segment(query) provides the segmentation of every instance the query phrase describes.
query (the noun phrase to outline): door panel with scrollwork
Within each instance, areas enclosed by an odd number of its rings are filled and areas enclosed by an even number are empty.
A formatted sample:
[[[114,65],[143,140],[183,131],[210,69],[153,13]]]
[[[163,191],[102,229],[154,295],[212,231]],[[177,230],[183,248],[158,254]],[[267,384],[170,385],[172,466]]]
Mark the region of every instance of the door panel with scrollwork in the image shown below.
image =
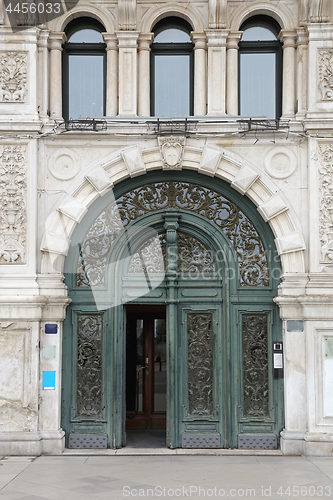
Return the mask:
[[[273,302],[279,281],[272,272],[273,259],[276,255],[273,236],[244,198],[221,189],[216,179],[208,180],[192,172],[177,172],[165,178],[163,173],[146,174],[144,185],[133,179],[115,197],[97,211],[70,256],[69,275],[66,280],[73,301],[66,318],[64,340],[63,426],[66,432],[77,432],[107,434],[109,447],[119,447],[125,444],[126,349],[124,320],[126,304],[130,303],[134,306],[164,306],[166,311],[166,367],[168,444],[172,447],[189,446],[190,440],[206,435],[217,447],[237,447],[239,435],[273,434],[277,436],[283,425],[283,381],[272,379],[272,340],[281,340],[281,326],[277,309]]]

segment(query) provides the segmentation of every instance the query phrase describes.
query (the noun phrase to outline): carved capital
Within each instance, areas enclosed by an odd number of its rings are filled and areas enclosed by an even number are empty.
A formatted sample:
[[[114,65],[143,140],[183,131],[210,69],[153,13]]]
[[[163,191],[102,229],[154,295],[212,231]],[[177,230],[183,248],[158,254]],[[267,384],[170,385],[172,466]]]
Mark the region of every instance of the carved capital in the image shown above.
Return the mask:
[[[45,30],[41,30],[39,33],[38,40],[37,44],[39,48],[48,48],[49,32]]]
[[[241,31],[230,31],[230,32],[227,39],[227,49],[234,49],[238,50],[239,48],[239,42],[242,36],[243,32]]]
[[[102,34],[104,42],[106,43],[106,50],[118,50],[118,40],[115,34],[112,34],[104,32]]]
[[[117,36],[118,40],[118,47],[121,48],[136,48],[137,46],[139,36],[139,32],[129,31],[119,31],[114,34]]]
[[[229,33],[230,30],[224,29],[212,29],[208,30],[205,30],[205,31],[207,38],[207,46],[210,47],[226,47],[227,43],[227,40]]]
[[[296,46],[296,40],[297,34],[295,30],[281,30],[279,36],[279,40],[284,43],[283,44],[283,49],[290,48],[295,48]]]
[[[67,40],[66,34],[63,32],[51,32],[49,36],[49,44],[50,50],[57,50],[62,51],[62,46]]]
[[[194,44],[195,44],[194,49],[194,50],[199,49],[206,49],[206,41],[207,43],[206,33],[198,32],[191,32],[191,39]]]
[[[154,33],[141,33],[138,40],[138,51],[145,50],[150,51],[151,47],[151,43],[153,42],[154,37]]]

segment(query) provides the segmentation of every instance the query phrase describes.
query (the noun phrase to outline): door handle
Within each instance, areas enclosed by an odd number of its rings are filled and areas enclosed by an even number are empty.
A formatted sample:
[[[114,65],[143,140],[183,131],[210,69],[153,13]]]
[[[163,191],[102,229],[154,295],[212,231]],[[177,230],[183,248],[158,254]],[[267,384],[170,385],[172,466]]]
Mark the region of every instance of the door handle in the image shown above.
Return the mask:
[[[139,376],[139,372],[142,370],[147,368],[147,366],[141,366],[137,371],[137,380]]]

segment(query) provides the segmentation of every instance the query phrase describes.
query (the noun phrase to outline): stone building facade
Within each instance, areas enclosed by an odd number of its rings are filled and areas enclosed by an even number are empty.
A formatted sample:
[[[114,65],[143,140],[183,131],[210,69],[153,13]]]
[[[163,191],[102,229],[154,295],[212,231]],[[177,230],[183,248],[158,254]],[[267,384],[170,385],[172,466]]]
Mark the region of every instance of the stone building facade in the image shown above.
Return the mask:
[[[156,359],[141,363],[147,374],[165,363],[166,408],[155,415],[148,398],[140,408],[127,408],[137,426],[166,426],[168,447],[280,447],[284,454],[332,455],[333,449],[333,6],[331,0],[191,0],[183,2],[125,0],[93,2],[80,0],[52,18],[36,22],[33,13],[20,12],[13,23],[3,3],[0,15],[0,155],[1,225],[0,248],[0,454],[59,454],[70,445],[119,447],[126,445],[126,405],[129,395],[129,325],[148,324],[150,316],[166,323],[164,354],[154,352],[147,332],[145,348]],[[187,47],[191,51],[189,111],[183,115],[152,112],[152,99],[160,97],[151,58],[158,57],[157,37],[178,23],[188,35]],[[240,114],[246,78],[240,69],[242,53],[261,50],[246,48],[245,32],[252,27],[265,28],[270,21],[278,32],[274,39],[282,64],[275,67],[275,114],[267,117],[260,109]],[[103,37],[103,112],[74,117],[69,114],[75,93],[83,92],[79,74],[68,73],[71,36],[83,29],[96,31]]]

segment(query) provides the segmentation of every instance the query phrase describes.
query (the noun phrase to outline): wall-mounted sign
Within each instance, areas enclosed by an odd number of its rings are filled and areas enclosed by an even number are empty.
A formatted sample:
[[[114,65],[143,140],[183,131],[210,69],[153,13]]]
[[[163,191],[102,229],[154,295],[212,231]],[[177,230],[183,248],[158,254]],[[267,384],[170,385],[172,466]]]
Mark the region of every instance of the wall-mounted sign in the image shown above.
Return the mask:
[[[54,345],[43,345],[43,358],[48,359],[52,359],[56,357],[56,346]]]
[[[57,334],[58,332],[58,325],[56,324],[45,324],[45,334]]]
[[[43,390],[55,390],[55,371],[43,371]]]
[[[282,341],[280,342],[273,342],[273,374],[274,378],[282,378],[283,376],[283,345]]]

